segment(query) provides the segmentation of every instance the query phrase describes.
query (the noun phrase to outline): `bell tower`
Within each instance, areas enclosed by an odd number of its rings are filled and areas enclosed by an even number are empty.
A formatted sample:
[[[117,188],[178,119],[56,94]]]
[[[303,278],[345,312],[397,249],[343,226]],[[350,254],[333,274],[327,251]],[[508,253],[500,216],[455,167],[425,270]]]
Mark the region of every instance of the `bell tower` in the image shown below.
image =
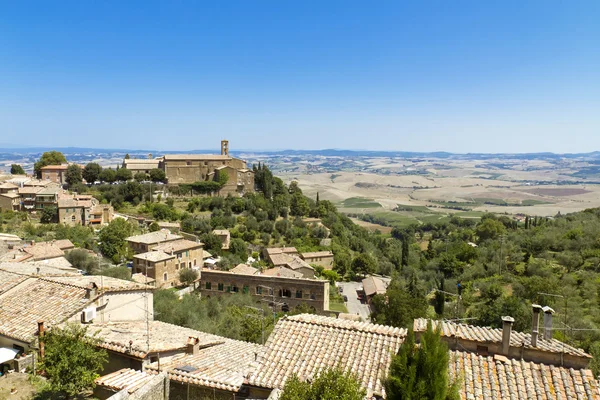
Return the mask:
[[[221,143],[221,155],[225,155],[228,156],[229,154],[229,144],[228,140],[222,140]]]

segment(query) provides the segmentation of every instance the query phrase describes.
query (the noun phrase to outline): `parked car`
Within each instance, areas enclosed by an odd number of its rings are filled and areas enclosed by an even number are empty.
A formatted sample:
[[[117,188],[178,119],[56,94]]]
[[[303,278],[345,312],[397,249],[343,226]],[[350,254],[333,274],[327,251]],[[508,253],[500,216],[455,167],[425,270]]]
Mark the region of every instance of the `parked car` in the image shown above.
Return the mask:
[[[345,295],[343,295],[343,298],[344,302],[348,302],[348,297]]]
[[[339,288],[339,293],[343,293],[343,288],[344,287],[340,286],[339,286],[338,290]]]

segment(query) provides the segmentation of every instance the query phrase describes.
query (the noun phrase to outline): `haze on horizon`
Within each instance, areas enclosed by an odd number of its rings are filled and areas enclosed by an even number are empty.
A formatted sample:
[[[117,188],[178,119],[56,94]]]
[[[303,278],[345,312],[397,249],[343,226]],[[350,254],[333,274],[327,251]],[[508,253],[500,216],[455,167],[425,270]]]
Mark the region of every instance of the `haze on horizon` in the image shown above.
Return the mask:
[[[426,2],[379,2],[370,4],[358,1],[302,2],[161,2],[3,2],[0,11],[0,143],[29,146],[116,148],[175,150],[217,148],[222,137],[230,140],[232,150],[311,149],[339,148],[343,149],[501,153],[548,152],[562,153],[600,151],[600,1],[554,2],[532,0],[525,2],[438,1]]]

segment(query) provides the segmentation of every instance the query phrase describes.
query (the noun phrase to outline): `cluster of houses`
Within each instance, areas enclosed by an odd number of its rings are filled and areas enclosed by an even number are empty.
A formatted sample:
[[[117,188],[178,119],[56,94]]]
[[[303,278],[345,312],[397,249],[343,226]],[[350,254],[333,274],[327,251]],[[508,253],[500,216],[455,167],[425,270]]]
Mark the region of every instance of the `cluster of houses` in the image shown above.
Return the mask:
[[[85,276],[68,264],[64,255],[75,247],[67,240],[33,243],[12,243],[0,259],[0,373],[25,370],[45,356],[44,337],[47,330],[70,323],[85,325],[89,333],[100,339],[97,345],[110,355],[97,382],[95,397],[102,399],[188,399],[202,398],[225,399],[274,399],[293,374],[310,381],[325,367],[339,366],[354,373],[370,399],[387,398],[383,382],[389,371],[392,358],[406,338],[407,330],[364,322],[352,315],[327,313],[329,283],[309,275],[316,261],[328,265],[329,254],[299,253],[290,248],[266,249],[265,256],[273,266],[263,271],[242,263],[228,272],[203,268],[204,252],[201,244],[165,230],[127,238],[136,254],[136,279],[129,281],[103,276]],[[455,321],[434,321],[449,349],[449,375],[460,379],[460,394],[462,399],[551,399],[555,398],[600,399],[600,388],[589,367],[592,356],[553,337],[553,309],[533,304],[531,332],[514,332],[512,318],[503,316],[501,329],[472,326]],[[289,308],[301,303],[313,306],[315,313],[281,317],[265,344],[246,343],[162,322],[154,318],[153,293],[156,288],[177,284],[177,270],[196,267],[201,273],[198,289],[203,297],[245,292],[272,304],[286,304]],[[373,295],[386,290],[376,278],[363,281],[365,295]],[[429,321],[417,318],[413,325],[417,344]],[[11,235],[2,235],[2,241],[12,241]]]
[[[153,286],[101,276],[86,276],[56,269],[37,269],[24,263],[0,263],[0,368],[23,370],[44,355],[44,337],[46,330],[72,323],[88,326],[88,334],[99,337],[98,346],[107,350],[109,357],[98,381],[95,396],[101,398],[170,398],[263,399],[274,398],[293,374],[310,381],[325,367],[339,366],[354,373],[370,398],[386,398],[384,380],[389,370],[392,357],[399,349],[408,332],[404,329],[315,314],[303,314],[281,318],[264,345],[234,340],[154,320],[153,306]],[[434,326],[440,325],[442,338],[450,348],[449,375],[460,378],[460,394],[462,399],[550,399],[559,398],[600,399],[599,384],[588,367],[591,356],[583,351],[552,338],[552,309],[533,305],[531,332],[517,332],[512,329],[512,317],[503,317],[503,328],[496,329],[473,326],[451,321],[433,321]],[[427,326],[427,319],[417,319],[413,326],[418,343]],[[543,313],[543,328],[538,322]]]
[[[80,194],[72,194],[64,190],[60,183],[50,180],[40,180],[22,176],[12,178],[0,183],[0,211],[17,211],[40,212],[54,206],[57,210],[57,222],[68,225],[98,226],[108,224],[114,217],[114,208],[108,204],[102,204],[92,196]]]

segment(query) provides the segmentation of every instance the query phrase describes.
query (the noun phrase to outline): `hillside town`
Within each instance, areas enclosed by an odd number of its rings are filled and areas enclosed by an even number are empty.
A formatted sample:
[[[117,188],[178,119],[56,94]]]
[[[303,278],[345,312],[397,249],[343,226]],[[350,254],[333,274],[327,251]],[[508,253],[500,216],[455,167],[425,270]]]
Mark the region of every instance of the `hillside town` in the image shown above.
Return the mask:
[[[39,166],[37,175],[9,175],[0,183],[0,209],[0,385],[25,374],[41,375],[50,382],[61,381],[52,375],[52,359],[63,351],[73,369],[78,355],[69,353],[77,340],[93,354],[100,354],[97,363],[80,365],[94,378],[69,391],[60,385],[58,391],[100,399],[286,399],[293,382],[317,382],[326,371],[336,371],[354,382],[361,399],[396,398],[398,365],[414,349],[441,349],[436,358],[445,364],[439,367],[455,396],[464,399],[550,399],[557,398],[600,399],[595,348],[565,334],[566,309],[550,295],[534,295],[542,304],[530,302],[526,307],[494,306],[508,300],[501,292],[488,299],[489,283],[461,284],[467,270],[475,268],[477,254],[497,239],[501,230],[527,231],[531,221],[505,221],[491,216],[472,226],[476,236],[459,236],[465,222],[454,220],[455,238],[450,250],[458,258],[448,261],[448,242],[437,230],[395,230],[390,236],[368,232],[337,212],[331,201],[306,198],[297,184],[286,185],[264,165],[248,167],[245,162],[228,156],[228,141],[223,140],[221,155],[166,155],[158,159],[124,159],[119,174],[123,180],[108,182],[103,168],[71,164],[59,153],[41,157],[60,159],[61,163]],[[409,268],[440,269],[437,289],[421,284]],[[519,263],[508,256],[499,266],[516,269]],[[466,308],[479,297],[483,302],[472,310]],[[458,278],[455,289],[443,282]],[[57,343],[54,334],[69,338]],[[540,226],[553,223],[535,219]],[[460,263],[467,256],[473,264]]]

